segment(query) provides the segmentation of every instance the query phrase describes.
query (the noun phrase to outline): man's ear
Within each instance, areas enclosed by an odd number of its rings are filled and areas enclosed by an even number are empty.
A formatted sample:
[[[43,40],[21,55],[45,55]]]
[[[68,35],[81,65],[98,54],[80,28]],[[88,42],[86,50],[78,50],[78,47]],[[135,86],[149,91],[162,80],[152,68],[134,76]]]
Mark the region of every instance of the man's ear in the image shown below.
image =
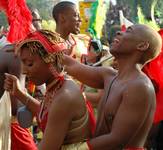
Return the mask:
[[[149,42],[145,41],[142,41],[144,42],[140,42],[137,46],[137,49],[141,51],[146,51],[149,47]]]
[[[65,17],[61,12],[58,17],[61,23],[64,23],[65,21]]]

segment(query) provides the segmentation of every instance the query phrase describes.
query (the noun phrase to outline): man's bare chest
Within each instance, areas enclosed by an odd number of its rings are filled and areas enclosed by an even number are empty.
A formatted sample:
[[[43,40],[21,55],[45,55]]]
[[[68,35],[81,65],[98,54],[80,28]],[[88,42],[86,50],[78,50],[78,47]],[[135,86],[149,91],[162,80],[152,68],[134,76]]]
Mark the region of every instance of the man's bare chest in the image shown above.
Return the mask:
[[[115,116],[116,116],[116,114],[122,102],[123,96],[123,92],[125,87],[126,86],[122,84],[124,83],[118,82],[114,81],[116,82],[111,85],[110,90],[107,91],[107,95],[102,101],[100,108],[102,110],[98,110],[102,113],[100,113],[101,117],[101,122],[104,122],[108,124],[108,126],[111,126]]]

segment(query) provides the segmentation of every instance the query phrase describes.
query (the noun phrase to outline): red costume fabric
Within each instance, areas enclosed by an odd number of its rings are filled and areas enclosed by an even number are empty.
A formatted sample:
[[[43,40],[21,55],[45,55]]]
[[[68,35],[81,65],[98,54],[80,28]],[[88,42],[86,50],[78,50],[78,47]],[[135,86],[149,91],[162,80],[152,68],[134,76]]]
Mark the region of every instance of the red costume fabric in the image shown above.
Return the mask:
[[[31,28],[32,20],[32,16],[26,4],[25,0],[1,0],[0,3],[0,9],[4,10],[8,19],[9,24],[10,26],[9,31],[7,35],[7,40],[12,43],[13,43],[17,42],[21,40],[30,32]]]
[[[91,132],[93,136],[95,131],[96,126],[96,122],[94,114],[94,111],[92,106],[90,102],[91,101],[86,100],[86,105],[89,115],[90,122]]]
[[[48,119],[48,112],[44,116],[43,118],[41,118],[39,117],[40,114],[39,113],[37,118],[37,122],[38,122],[39,127],[42,131],[44,133],[46,127],[47,119]],[[43,105],[43,104],[42,104]],[[43,107],[43,106],[42,107]]]
[[[124,148],[126,149],[122,149],[125,150],[145,150],[145,148]]]
[[[17,122],[15,122],[11,124],[11,142],[12,140],[11,145],[11,150],[38,150],[35,143],[34,144],[33,138],[29,130],[27,129],[21,128]]]
[[[12,43],[18,42],[19,41],[23,39],[30,31],[31,26],[32,22],[32,17],[30,12],[26,5],[25,0],[0,0],[0,10],[2,10],[4,11],[6,15],[10,26],[9,31],[7,34],[7,40]],[[12,124],[11,122],[11,150],[37,150],[37,148],[34,142],[30,132],[29,133],[28,129],[21,128],[17,122],[13,122]]]
[[[154,123],[161,122],[159,121],[163,120],[163,46],[161,52],[162,53],[160,53],[158,57],[157,57],[146,65],[145,65],[143,69],[144,71],[153,82],[156,88],[156,109],[154,119]],[[159,33],[161,36],[163,40],[163,30],[160,30]]]
[[[89,101],[86,101],[86,105],[89,115],[90,125],[92,136],[94,134],[96,125],[96,122],[93,111],[92,106],[91,106]],[[48,112],[47,111],[45,115],[44,113],[44,117],[40,118],[40,117],[37,118],[38,120],[39,125],[40,129],[44,132],[46,125],[48,116]],[[40,106],[43,107],[45,106]]]
[[[51,42],[45,37],[44,37],[40,31],[36,31],[32,32],[26,36],[26,37],[23,41],[23,42],[18,43],[17,48],[18,49],[25,43],[32,41],[37,41],[42,44],[42,45],[48,53],[55,53],[60,52],[68,48],[67,47],[67,46],[65,42],[61,42],[56,44],[54,44]]]
[[[67,42],[69,48],[73,50],[72,51],[70,55],[68,55],[74,58],[81,63],[85,63],[85,55],[86,57],[89,53],[88,52],[90,46],[91,38],[91,37],[87,35],[81,34],[75,35],[71,34],[70,33],[69,38],[66,42]],[[95,131],[96,121],[94,114],[94,111],[92,105],[90,101],[86,100],[86,105],[89,115],[91,130],[92,135],[93,135]],[[85,85],[81,84],[80,83],[81,92],[83,92],[83,86]]]

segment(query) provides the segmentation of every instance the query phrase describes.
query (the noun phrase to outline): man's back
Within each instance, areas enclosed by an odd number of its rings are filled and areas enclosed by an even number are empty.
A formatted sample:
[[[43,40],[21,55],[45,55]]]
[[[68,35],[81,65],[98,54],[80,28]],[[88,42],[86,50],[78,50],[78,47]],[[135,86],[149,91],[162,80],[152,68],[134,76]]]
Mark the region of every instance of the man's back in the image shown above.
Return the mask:
[[[12,46],[11,45],[7,45],[5,47],[0,50],[0,98],[3,95],[4,91],[4,90],[3,86],[5,77],[4,73],[10,73],[16,75],[19,79],[21,75],[20,72],[21,74],[21,67],[20,63],[19,58],[14,56],[14,52],[6,52],[5,50],[9,48],[9,47],[10,46],[11,49]]]

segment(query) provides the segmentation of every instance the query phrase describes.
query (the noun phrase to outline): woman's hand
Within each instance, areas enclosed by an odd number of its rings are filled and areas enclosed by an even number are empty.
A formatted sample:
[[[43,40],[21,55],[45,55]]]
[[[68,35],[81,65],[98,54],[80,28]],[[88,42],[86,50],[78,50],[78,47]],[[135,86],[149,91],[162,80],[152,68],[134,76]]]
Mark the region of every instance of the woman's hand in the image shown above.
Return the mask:
[[[6,73],[5,74],[5,78],[6,76],[4,84],[4,89],[10,92],[10,94],[14,95],[12,96],[17,96],[18,94],[21,90],[21,88],[19,80],[16,76]]]

